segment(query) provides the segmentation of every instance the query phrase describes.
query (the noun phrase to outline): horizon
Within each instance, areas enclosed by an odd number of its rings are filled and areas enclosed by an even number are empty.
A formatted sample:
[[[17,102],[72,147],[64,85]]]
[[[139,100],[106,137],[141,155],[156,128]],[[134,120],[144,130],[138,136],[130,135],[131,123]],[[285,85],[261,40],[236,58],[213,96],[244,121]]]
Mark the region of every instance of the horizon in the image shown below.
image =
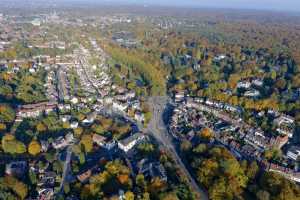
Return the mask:
[[[167,0],[2,0],[3,5],[7,4],[15,6],[22,6],[26,7],[38,4],[44,6],[59,5],[72,4],[72,6],[77,5],[107,5],[115,6],[117,5],[121,6],[125,5],[150,6],[178,7],[189,8],[197,8],[220,9],[228,9],[249,10],[270,11],[291,12],[295,12],[300,13],[300,1],[292,0],[287,0],[283,2],[282,0],[226,0],[200,0],[202,1],[194,0],[184,0],[186,1],[178,0],[173,0],[172,4]]]
[[[201,0],[201,2],[194,0],[184,0],[186,1],[178,0],[173,0],[171,5],[168,0],[111,0],[106,0],[103,2],[109,2],[133,4],[146,5],[158,5],[162,6],[181,7],[209,8],[228,9],[240,9],[261,10],[284,11],[293,11],[300,12],[300,2],[295,0],[288,0],[284,1],[278,0],[229,0],[231,1],[225,0]],[[91,1],[95,1],[99,2],[100,0],[89,0]],[[81,0],[74,0],[77,1],[83,1]]]

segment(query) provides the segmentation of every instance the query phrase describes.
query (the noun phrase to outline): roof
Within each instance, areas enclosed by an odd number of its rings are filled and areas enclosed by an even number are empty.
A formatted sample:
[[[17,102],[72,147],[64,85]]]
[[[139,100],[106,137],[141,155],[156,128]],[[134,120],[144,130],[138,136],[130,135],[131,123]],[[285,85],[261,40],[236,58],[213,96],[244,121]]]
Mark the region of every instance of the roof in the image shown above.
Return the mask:
[[[77,179],[82,182],[84,182],[89,178],[91,177],[92,173],[92,171],[90,170],[87,171],[77,176]]]
[[[94,134],[92,139],[93,139],[94,142],[100,144],[98,143],[102,143],[105,142],[107,138],[98,134]]]
[[[142,139],[146,136],[144,134],[140,133],[136,133],[124,139],[119,141],[119,143],[120,143],[125,146],[126,146],[132,142],[136,140]]]

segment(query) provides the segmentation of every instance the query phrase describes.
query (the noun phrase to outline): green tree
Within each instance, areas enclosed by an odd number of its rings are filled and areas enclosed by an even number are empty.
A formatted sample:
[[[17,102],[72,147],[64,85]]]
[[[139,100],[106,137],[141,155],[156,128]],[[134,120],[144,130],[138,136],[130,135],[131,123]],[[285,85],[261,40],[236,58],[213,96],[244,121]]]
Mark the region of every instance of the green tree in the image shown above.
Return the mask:
[[[6,134],[2,139],[2,147],[5,152],[13,154],[21,154],[26,152],[26,146],[21,142],[16,140],[14,136],[9,134]]]
[[[81,139],[80,144],[82,144],[84,148],[85,152],[87,152],[87,153],[92,151],[93,147],[93,143],[92,136],[90,135],[83,135]]]
[[[15,118],[15,111],[8,105],[3,104],[1,105],[0,106],[0,122],[9,123],[13,122]]]

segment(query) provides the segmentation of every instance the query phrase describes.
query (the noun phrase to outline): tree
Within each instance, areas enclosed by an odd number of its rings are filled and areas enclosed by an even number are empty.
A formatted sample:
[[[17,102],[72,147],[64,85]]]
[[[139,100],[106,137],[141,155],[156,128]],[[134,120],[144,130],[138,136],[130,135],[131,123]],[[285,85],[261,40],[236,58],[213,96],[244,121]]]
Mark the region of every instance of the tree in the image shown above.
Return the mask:
[[[179,199],[175,193],[168,193],[161,199],[164,200],[179,200]]]
[[[256,161],[252,161],[249,166],[246,172],[247,177],[252,180],[254,180],[259,170],[259,167]]]
[[[180,147],[181,151],[185,152],[189,152],[189,151],[192,147],[192,145],[190,141],[189,140],[185,140],[181,142],[183,143],[180,144]]]
[[[37,176],[35,172],[31,170],[29,170],[29,177],[31,184],[35,185],[36,183],[37,185]]]
[[[32,140],[29,145],[28,148],[28,152],[32,155],[34,156],[40,153],[41,151],[41,146],[38,141],[34,140]]]
[[[4,123],[0,123],[0,131],[5,131],[7,127],[6,126]]]
[[[92,127],[92,129],[95,133],[100,134],[101,134],[105,131],[103,127],[100,125],[94,124]]]
[[[263,190],[259,190],[256,194],[257,199],[260,200],[269,200],[270,199],[270,195],[269,192]]]
[[[145,192],[145,194],[144,192],[141,200],[150,200],[150,194],[147,192]]]
[[[138,174],[136,177],[136,182],[137,186],[142,187],[140,188],[145,189],[146,185],[146,182],[143,174]]]
[[[130,191],[127,191],[125,194],[125,200],[134,200],[135,198],[134,194]]]
[[[87,152],[87,153],[92,151],[93,147],[93,143],[92,136],[90,135],[83,135],[81,139],[80,144],[82,144],[84,148],[85,152]]]
[[[42,122],[39,122],[36,127],[37,131],[40,132],[45,132],[47,130],[47,126]]]
[[[219,178],[221,179],[216,180],[212,186],[213,187],[209,187],[209,193],[210,199],[214,200],[231,199],[232,199],[232,195],[234,194],[230,194],[231,196],[231,198],[229,196],[226,189],[227,187],[226,182],[224,178]]]
[[[192,152],[199,154],[203,153],[207,151],[207,145],[205,144],[200,144],[192,150],[194,151]]]
[[[76,127],[78,128],[74,129],[74,133],[77,138],[79,138],[83,132],[83,131],[82,127]]]
[[[6,134],[2,139],[2,147],[5,152],[13,154],[21,154],[26,152],[26,146],[21,142],[16,140],[14,136],[9,134]]]
[[[208,141],[212,139],[214,136],[213,131],[211,129],[207,128],[203,128],[200,133],[200,138],[204,140],[208,140]]]
[[[7,99],[11,99],[12,95],[13,97],[13,92],[12,88],[8,85],[1,85],[0,90],[0,96],[2,96]]]
[[[154,153],[154,145],[150,143],[143,143],[139,144],[137,148],[141,153],[141,154],[146,155],[150,155]]]
[[[234,74],[230,76],[228,82],[228,84],[231,89],[235,89],[239,80],[240,80],[240,76],[238,74]]]
[[[15,118],[15,112],[10,106],[3,104],[1,105],[0,106],[0,122],[9,123],[13,122]]]
[[[25,197],[26,197],[28,193],[28,189],[26,185],[15,178],[11,176],[8,176],[4,178],[3,182],[4,186],[8,187],[9,188],[13,191],[18,195],[20,199],[25,199]]]
[[[156,193],[160,191],[164,191],[166,188],[166,183],[159,178],[157,177],[155,178],[151,181],[151,182],[149,186],[149,191],[151,191],[151,193]]]
[[[117,176],[119,182],[123,185],[128,185],[130,180],[129,177],[129,175],[127,174],[121,174]]]

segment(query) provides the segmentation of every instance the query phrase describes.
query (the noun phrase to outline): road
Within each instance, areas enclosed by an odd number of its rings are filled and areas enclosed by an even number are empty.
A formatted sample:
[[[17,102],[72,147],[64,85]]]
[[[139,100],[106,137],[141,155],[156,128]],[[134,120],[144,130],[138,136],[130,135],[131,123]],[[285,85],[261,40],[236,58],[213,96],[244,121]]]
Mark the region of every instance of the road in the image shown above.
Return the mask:
[[[64,165],[63,170],[62,178],[59,191],[61,191],[58,193],[63,193],[63,188],[65,183],[68,182],[68,175],[69,177],[71,173],[70,171],[71,167],[70,169],[70,164],[72,156],[72,149],[73,145],[71,145],[67,147],[66,152],[66,157]]]
[[[163,119],[163,113],[165,109],[168,102],[168,97],[150,97],[148,101],[149,105],[151,108],[153,114],[151,119],[145,131],[145,132],[150,134],[161,144],[163,148],[167,149],[172,155],[174,160],[178,166],[182,169],[182,171],[185,175],[194,191],[196,192],[198,197],[203,200],[208,200],[208,198],[207,194],[205,190],[200,188],[181,159],[176,150],[175,144],[174,144],[172,136],[169,135],[164,122]]]

